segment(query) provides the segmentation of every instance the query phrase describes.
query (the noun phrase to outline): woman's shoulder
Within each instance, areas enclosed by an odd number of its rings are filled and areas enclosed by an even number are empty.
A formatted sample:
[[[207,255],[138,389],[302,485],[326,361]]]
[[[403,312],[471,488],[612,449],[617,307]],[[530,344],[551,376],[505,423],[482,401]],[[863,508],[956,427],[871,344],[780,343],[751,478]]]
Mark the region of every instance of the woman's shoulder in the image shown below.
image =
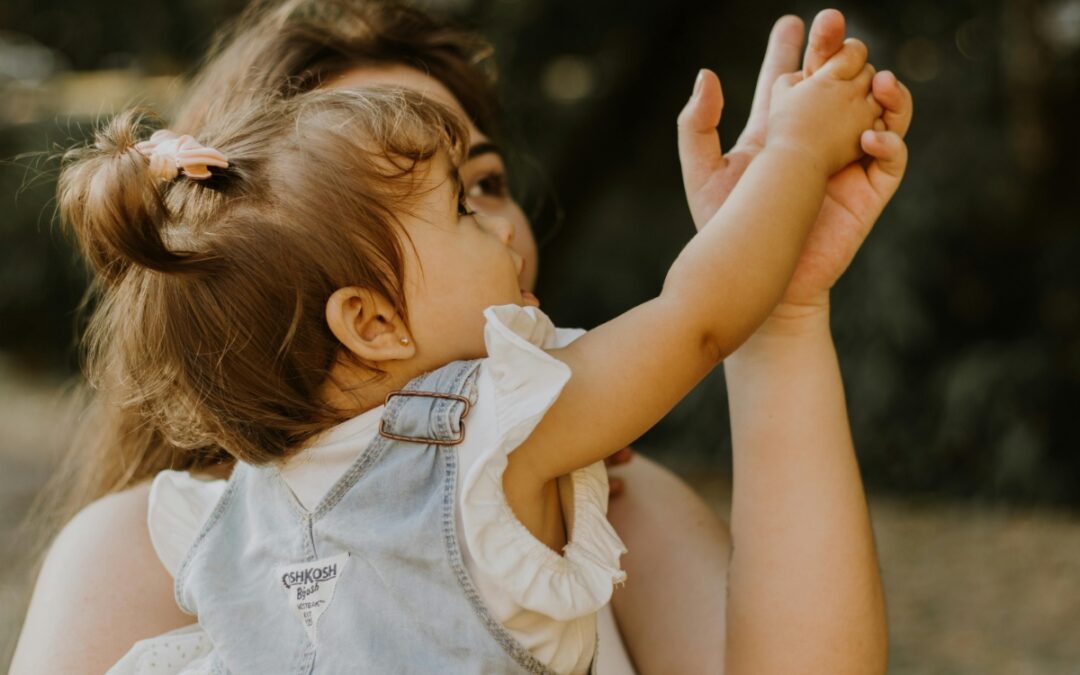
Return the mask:
[[[180,612],[173,597],[171,576],[161,563],[151,543],[146,521],[151,482],[144,482],[99,499],[82,509],[58,534],[49,549],[39,574],[13,665],[13,672],[102,672],[123,655],[133,642],[192,622],[191,617]]]
[[[77,551],[82,554],[110,557],[117,551],[138,554],[152,551],[138,545],[149,542],[146,518],[152,483],[147,480],[126,489],[103,496],[83,508],[62,528],[50,548],[47,559]]]

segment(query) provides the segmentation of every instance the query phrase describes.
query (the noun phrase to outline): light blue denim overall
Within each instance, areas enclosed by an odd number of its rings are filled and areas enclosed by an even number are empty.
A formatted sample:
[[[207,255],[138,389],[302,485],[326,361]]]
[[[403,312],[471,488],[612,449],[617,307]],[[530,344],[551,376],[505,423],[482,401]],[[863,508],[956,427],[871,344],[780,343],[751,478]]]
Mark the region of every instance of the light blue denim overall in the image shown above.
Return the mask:
[[[197,616],[213,644],[215,674],[440,673],[551,673],[491,615],[466,572],[454,525],[457,501],[457,444],[466,432],[462,421],[475,397],[478,361],[459,361],[417,378],[386,402],[380,434],[310,512],[301,505],[275,467],[238,463],[222,495],[177,572],[175,590],[179,605]],[[430,392],[438,396],[405,393]]]

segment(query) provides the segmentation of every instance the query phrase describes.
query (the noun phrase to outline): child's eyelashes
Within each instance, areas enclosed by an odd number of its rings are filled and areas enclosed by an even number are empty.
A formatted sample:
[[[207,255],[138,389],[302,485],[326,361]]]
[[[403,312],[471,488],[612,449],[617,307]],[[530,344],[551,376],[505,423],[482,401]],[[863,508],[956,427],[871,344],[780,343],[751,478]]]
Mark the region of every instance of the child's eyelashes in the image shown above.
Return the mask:
[[[475,212],[468,206],[468,199],[464,187],[459,189],[458,196],[458,215],[462,217],[475,215]]]

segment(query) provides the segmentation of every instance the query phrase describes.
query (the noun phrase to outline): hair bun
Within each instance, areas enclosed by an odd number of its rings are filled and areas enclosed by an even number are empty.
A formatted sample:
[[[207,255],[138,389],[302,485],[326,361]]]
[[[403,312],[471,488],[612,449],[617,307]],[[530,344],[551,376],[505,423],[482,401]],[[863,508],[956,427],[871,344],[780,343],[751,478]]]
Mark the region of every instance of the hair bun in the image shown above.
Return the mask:
[[[161,178],[174,177],[181,171],[194,179],[209,177],[209,166],[229,166],[223,154],[214,149],[201,146],[190,137],[160,130],[142,143],[135,142],[146,127],[147,112],[139,110],[130,110],[116,116],[96,133],[93,145],[71,151],[65,157],[58,190],[61,217],[73,230],[85,255],[99,273],[111,282],[119,279],[134,264],[162,272],[186,272],[200,269],[208,256],[189,251],[171,251],[164,233],[174,219],[166,203]],[[147,170],[146,157],[150,157],[151,171]]]

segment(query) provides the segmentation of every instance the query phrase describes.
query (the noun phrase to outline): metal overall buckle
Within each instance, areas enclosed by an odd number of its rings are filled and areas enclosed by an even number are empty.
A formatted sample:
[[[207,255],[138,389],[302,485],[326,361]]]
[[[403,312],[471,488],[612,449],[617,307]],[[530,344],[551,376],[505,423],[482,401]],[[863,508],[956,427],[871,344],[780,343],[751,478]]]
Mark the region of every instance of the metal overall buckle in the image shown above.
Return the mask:
[[[379,431],[380,435],[390,439],[408,442],[422,443],[434,445],[449,446],[460,444],[464,440],[465,432],[464,418],[468,415],[471,408],[471,403],[468,398],[458,395],[435,392],[430,392],[414,390],[396,390],[387,394],[384,404],[388,406],[392,398],[396,396],[410,396],[448,399],[462,402],[465,406],[459,422],[460,430],[458,435],[454,439],[446,440],[404,436],[390,433],[386,429],[386,421],[385,416],[381,419]]]

